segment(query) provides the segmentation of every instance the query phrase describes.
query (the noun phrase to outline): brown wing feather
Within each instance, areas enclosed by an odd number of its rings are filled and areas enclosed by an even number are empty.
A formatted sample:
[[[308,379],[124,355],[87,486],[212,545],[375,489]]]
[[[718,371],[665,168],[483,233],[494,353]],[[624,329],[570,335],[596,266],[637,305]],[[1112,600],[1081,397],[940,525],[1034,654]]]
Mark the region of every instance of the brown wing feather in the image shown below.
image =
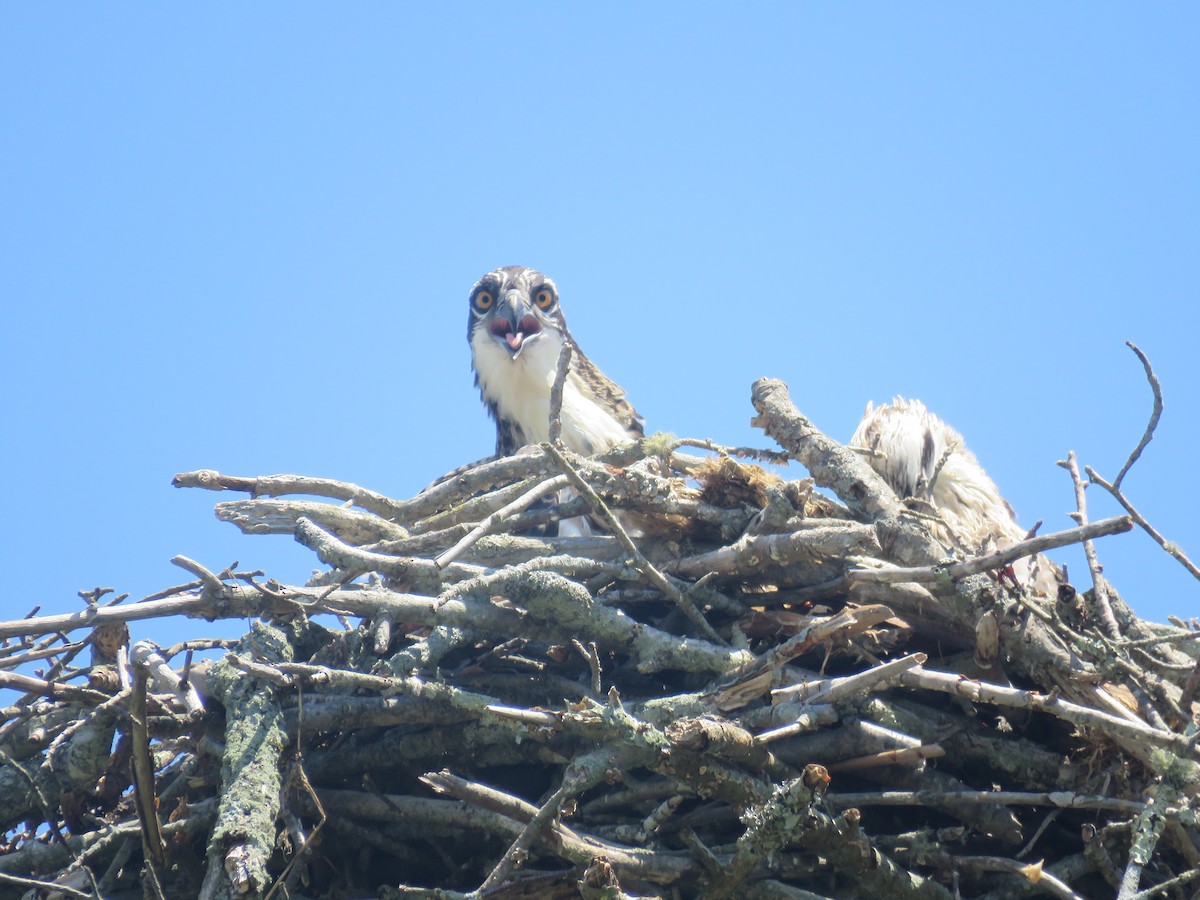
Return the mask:
[[[597,366],[575,345],[572,367],[583,383],[602,405],[611,410],[614,416],[627,430],[631,438],[639,438],[644,436],[644,421],[626,399],[625,391],[605,376]]]

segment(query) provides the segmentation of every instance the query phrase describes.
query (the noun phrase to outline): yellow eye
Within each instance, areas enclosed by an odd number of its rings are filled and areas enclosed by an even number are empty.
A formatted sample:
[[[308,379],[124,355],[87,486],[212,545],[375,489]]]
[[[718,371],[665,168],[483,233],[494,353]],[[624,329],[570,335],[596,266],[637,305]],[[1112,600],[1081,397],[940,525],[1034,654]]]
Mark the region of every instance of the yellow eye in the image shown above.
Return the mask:
[[[549,288],[543,287],[537,291],[534,297],[535,302],[539,309],[546,310],[550,308],[554,302],[554,297],[553,293]]]
[[[476,309],[481,312],[486,312],[494,305],[494,295],[490,292],[486,290],[481,290],[474,297],[473,302]]]

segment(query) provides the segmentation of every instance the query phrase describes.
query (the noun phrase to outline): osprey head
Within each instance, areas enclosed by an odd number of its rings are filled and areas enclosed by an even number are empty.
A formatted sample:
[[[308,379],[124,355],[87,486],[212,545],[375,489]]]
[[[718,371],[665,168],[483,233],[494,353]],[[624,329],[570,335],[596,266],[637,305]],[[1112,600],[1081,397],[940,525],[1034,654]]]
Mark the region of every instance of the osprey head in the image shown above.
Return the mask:
[[[545,331],[563,332],[565,325],[558,303],[558,292],[552,280],[536,271],[522,266],[508,266],[491,271],[478,280],[471,290],[467,340],[472,342],[477,330],[482,329],[515,360],[526,347],[542,339]]]
[[[623,390],[604,376],[572,339],[560,306],[557,288],[551,279],[528,267],[506,266],[486,273],[470,291],[467,334],[476,385],[497,429],[497,454],[509,455],[524,445],[549,439],[552,394],[563,346],[569,341],[574,348],[562,387],[560,417],[562,442],[574,452],[590,454],[643,434],[641,420],[626,399]]]

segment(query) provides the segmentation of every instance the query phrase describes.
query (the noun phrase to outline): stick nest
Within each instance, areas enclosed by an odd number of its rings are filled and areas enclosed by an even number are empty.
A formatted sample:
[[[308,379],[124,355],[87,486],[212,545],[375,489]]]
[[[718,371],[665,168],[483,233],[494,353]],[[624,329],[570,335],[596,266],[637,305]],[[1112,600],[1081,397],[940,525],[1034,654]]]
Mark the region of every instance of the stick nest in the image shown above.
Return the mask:
[[[1047,596],[1015,583],[1011,562],[1052,548],[1130,529],[1128,517],[1089,523],[980,557],[953,555],[933,537],[928,510],[908,509],[858,455],[824,436],[794,408],[781,382],[755,384],[756,422],[785,452],[743,451],[658,436],[585,459],[548,444],[460,469],[412,499],[398,500],[339,481],[288,476],[237,478],[206,470],[176,476],[178,486],[249,494],[217,504],[217,515],[249,534],[289,533],[315,553],[325,569],[302,587],[176,558],[195,580],[135,604],[106,604],[96,591],[82,611],[1,623],[0,684],[24,695],[2,712],[0,897],[952,898],[1193,896],[1200,870],[1197,630],[1140,621],[1104,580]],[[127,621],[168,616],[254,619],[240,641],[194,639],[172,647],[129,642]],[[786,481],[745,458],[801,461],[812,477]],[[592,523],[583,536],[545,536],[569,519]]]

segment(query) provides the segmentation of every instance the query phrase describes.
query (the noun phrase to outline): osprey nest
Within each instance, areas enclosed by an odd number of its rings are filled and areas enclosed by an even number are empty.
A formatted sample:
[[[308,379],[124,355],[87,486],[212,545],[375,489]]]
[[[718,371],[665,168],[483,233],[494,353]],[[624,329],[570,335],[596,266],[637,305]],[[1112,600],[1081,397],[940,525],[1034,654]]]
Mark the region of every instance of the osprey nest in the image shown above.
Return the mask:
[[[1200,749],[1197,738],[1200,626],[1141,621],[1101,576],[1092,539],[1129,530],[1139,515],[1089,522],[1074,456],[1068,462],[1079,504],[1076,529],[983,547],[953,546],[935,503],[897,496],[864,453],[828,439],[794,407],[782,382],[765,379],[754,385],[755,422],[783,452],[736,449],[656,435],[586,459],[548,442],[456,471],[414,498],[400,501],[341,481],[293,476],[239,478],[205,470],[176,476],[177,486],[249,494],[217,504],[217,515],[249,534],[293,534],[326,568],[302,587],[176,558],[195,579],[134,604],[107,603],[97,590],[82,611],[0,623],[0,685],[25,695],[0,715],[0,898],[839,898],[1194,897],[1200,886]],[[170,616],[254,621],[240,641],[197,638],[169,647],[129,641],[127,622]],[[1054,569],[1049,592],[1018,575],[1039,552],[1085,542],[1090,570],[1076,590]],[[787,481],[752,460],[802,463],[811,477]],[[556,536],[565,518],[591,524],[575,536]],[[1088,469],[1089,482],[1122,493]]]

